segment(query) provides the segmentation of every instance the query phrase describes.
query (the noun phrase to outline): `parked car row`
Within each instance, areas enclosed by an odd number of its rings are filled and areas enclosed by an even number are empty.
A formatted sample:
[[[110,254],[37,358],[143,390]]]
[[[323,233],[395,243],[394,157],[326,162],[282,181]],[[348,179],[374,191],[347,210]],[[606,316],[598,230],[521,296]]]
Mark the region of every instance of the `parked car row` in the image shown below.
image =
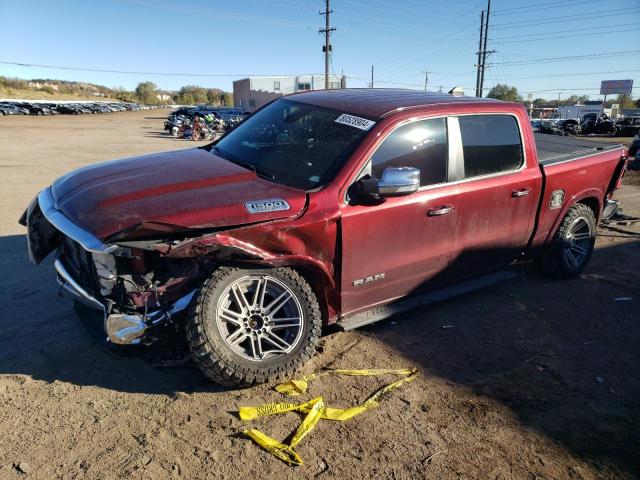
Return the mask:
[[[48,103],[36,102],[6,101],[0,103],[0,116],[5,115],[40,115],[72,114],[76,115],[83,114],[108,113],[126,111],[148,110],[150,109],[165,108],[164,106],[146,105],[131,103],[123,103],[117,102],[109,103],[105,102],[83,103],[60,103],[52,102]]]

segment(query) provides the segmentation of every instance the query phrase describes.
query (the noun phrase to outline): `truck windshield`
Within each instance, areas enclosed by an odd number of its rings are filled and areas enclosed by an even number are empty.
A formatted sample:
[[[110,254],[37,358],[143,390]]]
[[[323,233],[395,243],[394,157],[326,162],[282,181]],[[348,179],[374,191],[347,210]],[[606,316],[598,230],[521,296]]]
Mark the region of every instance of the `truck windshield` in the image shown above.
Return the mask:
[[[331,180],[342,166],[346,159],[367,133],[362,127],[371,126],[374,122],[348,115],[349,119],[360,121],[359,128],[350,124],[335,122],[342,116],[342,112],[283,99],[278,99],[253,115],[225,136],[212,148],[212,152],[228,160],[253,170],[258,174],[279,183],[295,188],[309,190],[322,186]]]

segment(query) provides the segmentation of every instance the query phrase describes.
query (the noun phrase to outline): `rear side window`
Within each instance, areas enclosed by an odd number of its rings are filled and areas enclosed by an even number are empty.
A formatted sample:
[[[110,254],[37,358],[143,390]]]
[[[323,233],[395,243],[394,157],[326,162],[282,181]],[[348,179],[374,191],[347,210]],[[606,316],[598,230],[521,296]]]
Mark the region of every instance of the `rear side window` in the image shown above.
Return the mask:
[[[463,148],[464,160],[465,178],[471,178],[479,176],[509,171],[518,169],[523,164],[523,152],[518,125],[515,117],[508,115],[475,115],[458,117],[460,128]]]
[[[396,129],[387,137],[371,157],[372,175],[377,178],[381,178],[384,169],[388,167],[413,167],[420,170],[420,180],[422,186],[436,184],[445,182],[447,178],[448,151],[446,122],[445,118],[439,118],[412,122]]]

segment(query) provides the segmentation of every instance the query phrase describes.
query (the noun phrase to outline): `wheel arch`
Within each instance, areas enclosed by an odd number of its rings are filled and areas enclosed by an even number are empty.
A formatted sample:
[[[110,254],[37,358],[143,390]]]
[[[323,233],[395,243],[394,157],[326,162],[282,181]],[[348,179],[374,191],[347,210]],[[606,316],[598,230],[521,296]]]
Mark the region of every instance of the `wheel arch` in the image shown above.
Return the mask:
[[[584,198],[583,198],[576,202],[575,203],[583,204],[589,207],[593,212],[597,222],[599,218],[601,210],[601,205],[599,199],[594,196],[589,196]]]
[[[316,296],[322,312],[323,325],[326,326],[333,323],[337,320],[339,310],[339,299],[336,290],[336,284],[332,276],[321,263],[312,259],[307,259],[295,256],[283,256],[267,260],[258,257],[243,259],[237,259],[222,263],[220,266],[231,266],[245,268],[269,268],[288,267],[297,271],[309,284]]]
[[[601,191],[597,189],[589,189],[571,197],[571,199],[565,203],[562,209],[556,218],[552,228],[549,231],[546,238],[545,244],[548,244],[555,236],[563,220],[573,205],[580,204],[584,204],[590,208],[593,212],[596,220],[596,224],[598,223],[600,216],[602,205],[600,198],[604,196]]]

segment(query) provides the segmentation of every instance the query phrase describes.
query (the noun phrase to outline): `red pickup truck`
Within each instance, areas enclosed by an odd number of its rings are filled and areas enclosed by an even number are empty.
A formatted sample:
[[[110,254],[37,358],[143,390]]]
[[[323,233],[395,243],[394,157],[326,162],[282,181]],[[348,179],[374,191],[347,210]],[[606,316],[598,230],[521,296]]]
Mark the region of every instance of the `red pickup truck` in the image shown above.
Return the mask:
[[[347,329],[382,319],[401,311],[477,288],[502,278],[504,268],[515,262],[535,258],[543,272],[562,279],[582,272],[593,253],[597,222],[613,213],[617,204],[611,199],[625,170],[626,152],[617,145],[533,134],[524,106],[495,100],[401,90],[347,89],[289,95],[262,108],[225,136],[208,146],[91,165],[67,174],[39,193],[20,220],[28,229],[28,245],[31,261],[38,263],[55,250],[58,281],[76,300],[102,311],[107,338],[116,344],[151,343],[162,325],[184,330],[195,362],[212,380],[228,385],[248,385],[284,377],[299,368],[314,354],[323,326],[336,323]]]

